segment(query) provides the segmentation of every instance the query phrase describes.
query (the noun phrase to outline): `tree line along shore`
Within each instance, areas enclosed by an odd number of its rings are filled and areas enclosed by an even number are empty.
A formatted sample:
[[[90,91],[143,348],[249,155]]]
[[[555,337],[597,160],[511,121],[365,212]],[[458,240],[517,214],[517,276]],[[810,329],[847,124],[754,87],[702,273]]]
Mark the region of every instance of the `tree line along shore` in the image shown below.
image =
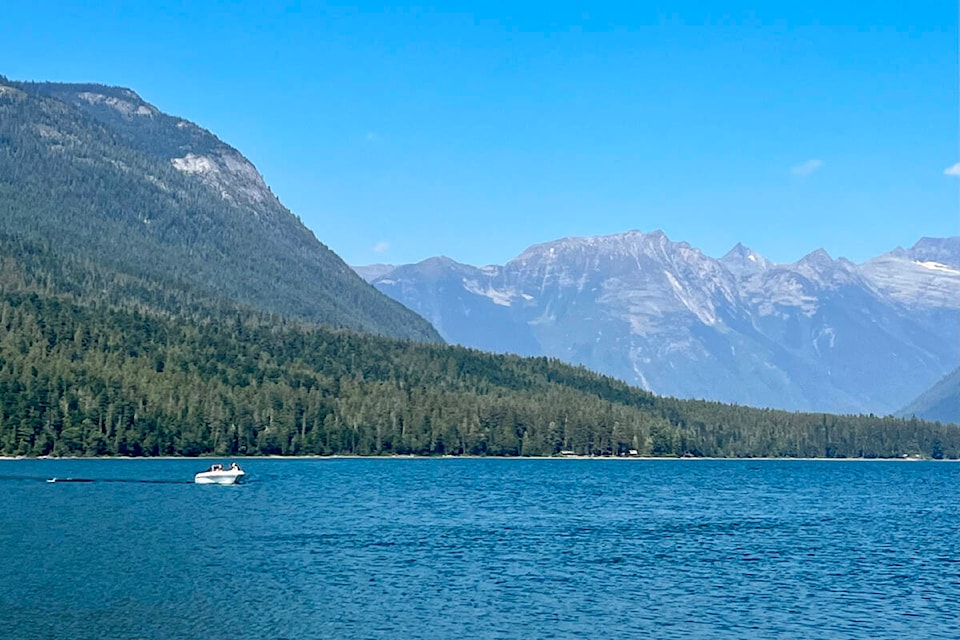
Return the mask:
[[[105,305],[84,305],[67,297],[27,291],[4,291],[0,303],[0,456],[397,455],[554,456],[566,452],[584,456],[867,458],[957,458],[960,451],[960,426],[873,415],[849,416],[790,412],[659,397],[611,379],[549,359],[494,355],[464,348],[379,337],[303,324],[260,313],[189,320]]]

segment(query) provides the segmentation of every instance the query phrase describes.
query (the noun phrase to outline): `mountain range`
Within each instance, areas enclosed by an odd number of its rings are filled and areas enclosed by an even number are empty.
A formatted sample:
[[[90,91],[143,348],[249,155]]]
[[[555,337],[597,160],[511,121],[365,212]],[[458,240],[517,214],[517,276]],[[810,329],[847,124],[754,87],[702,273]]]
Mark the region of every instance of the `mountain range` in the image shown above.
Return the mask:
[[[858,265],[817,249],[793,264],[777,264],[740,243],[718,260],[683,242],[673,242],[662,232],[632,231],[611,236],[567,238],[533,246],[503,266],[474,267],[438,256],[413,265],[357,267],[357,271],[381,291],[425,317],[448,342],[491,351],[554,357],[610,375],[662,395],[795,410],[889,414],[903,407],[960,363],[960,238],[923,238],[908,249],[898,248]]]

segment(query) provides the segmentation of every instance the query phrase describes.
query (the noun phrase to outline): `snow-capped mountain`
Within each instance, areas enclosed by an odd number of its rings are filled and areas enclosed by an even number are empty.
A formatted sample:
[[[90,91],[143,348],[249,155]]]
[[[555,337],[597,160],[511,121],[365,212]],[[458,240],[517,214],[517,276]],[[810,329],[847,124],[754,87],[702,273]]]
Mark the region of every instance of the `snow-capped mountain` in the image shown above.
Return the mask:
[[[872,259],[861,265],[860,270],[863,275],[880,294],[910,307],[934,309],[942,308],[951,309],[960,308],[960,297],[958,293],[960,278],[960,242],[955,238],[941,239],[923,238],[908,250],[900,248]]]
[[[503,266],[472,267],[442,257],[398,267],[369,278],[377,288],[430,320],[447,341],[485,350],[555,357],[612,375],[661,394],[798,410],[887,413],[896,410],[958,365],[960,358],[960,239],[924,239],[908,250],[898,249],[859,265],[817,249],[794,264],[777,264],[739,243],[719,261],[682,242],[672,242],[661,232],[632,232],[600,237],[568,238],[533,246]]]

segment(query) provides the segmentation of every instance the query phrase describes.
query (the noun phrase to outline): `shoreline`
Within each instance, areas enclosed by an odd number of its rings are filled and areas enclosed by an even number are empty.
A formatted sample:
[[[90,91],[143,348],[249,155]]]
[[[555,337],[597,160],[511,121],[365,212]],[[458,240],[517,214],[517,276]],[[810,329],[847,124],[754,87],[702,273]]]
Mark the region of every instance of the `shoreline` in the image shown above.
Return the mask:
[[[783,457],[687,457],[665,456],[597,456],[575,455],[540,456],[492,456],[452,455],[430,456],[412,455],[394,455],[368,456],[336,454],[332,455],[308,455],[230,456],[65,456],[0,456],[0,462],[39,460],[53,461],[154,460],[203,461],[226,459],[254,461],[260,460],[462,460],[558,460],[623,461],[681,461],[685,462],[706,461],[784,461],[875,462],[960,462],[960,459],[938,459],[920,457],[872,458]]]

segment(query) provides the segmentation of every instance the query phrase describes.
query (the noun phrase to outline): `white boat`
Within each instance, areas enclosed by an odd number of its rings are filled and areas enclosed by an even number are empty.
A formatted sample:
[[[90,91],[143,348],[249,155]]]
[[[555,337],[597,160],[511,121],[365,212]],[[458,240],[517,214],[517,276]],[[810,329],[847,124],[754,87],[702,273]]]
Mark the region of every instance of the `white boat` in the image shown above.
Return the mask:
[[[210,484],[229,485],[236,484],[246,474],[236,463],[232,463],[228,469],[224,469],[222,465],[218,464],[211,465],[211,469],[195,474],[195,483],[200,484]]]

